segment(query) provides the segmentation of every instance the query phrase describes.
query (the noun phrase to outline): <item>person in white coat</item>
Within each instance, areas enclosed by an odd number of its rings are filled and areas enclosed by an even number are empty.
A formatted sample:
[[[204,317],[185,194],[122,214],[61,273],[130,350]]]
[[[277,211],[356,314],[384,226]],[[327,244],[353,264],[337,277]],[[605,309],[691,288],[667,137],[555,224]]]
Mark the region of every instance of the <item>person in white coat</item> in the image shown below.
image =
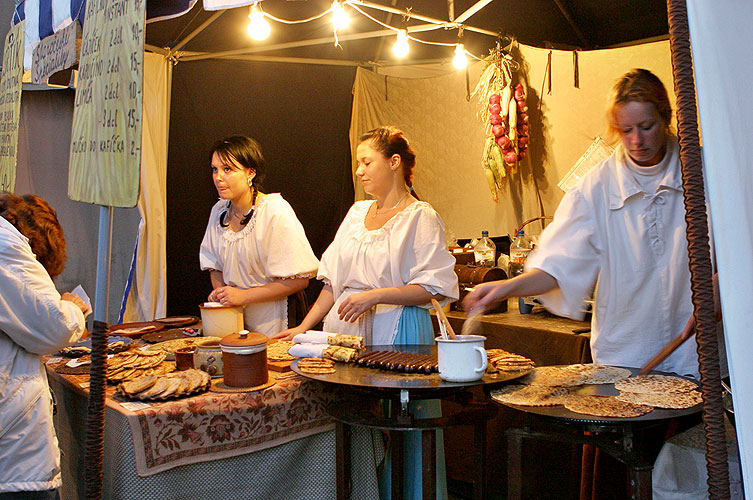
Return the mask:
[[[34,195],[16,196],[9,193],[0,193],[0,498],[46,499],[56,497],[56,490],[61,486],[60,453],[53,425],[52,400],[41,356],[57,351],[85,335],[85,317],[91,310],[77,295],[57,292],[52,279],[62,272],[66,256],[64,235],[54,209],[43,199]]]

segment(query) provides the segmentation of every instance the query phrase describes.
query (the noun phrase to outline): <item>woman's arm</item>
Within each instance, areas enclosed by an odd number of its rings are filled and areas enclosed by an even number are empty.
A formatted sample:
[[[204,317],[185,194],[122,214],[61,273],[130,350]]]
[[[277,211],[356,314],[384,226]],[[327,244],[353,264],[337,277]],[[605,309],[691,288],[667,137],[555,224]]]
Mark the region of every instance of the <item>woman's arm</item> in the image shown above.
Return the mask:
[[[215,288],[210,295],[210,300],[215,300],[225,305],[235,306],[256,303],[268,302],[278,300],[286,297],[304,289],[308,286],[309,278],[292,278],[288,279],[279,279],[267,284],[261,286],[244,289],[230,286],[222,285]]]
[[[338,313],[341,320],[352,322],[356,321],[359,316],[375,305],[380,304],[409,305],[419,305],[428,303],[433,298],[438,299],[442,296],[438,294],[433,295],[423,287],[419,285],[412,284],[404,286],[381,288],[374,289],[354,294],[346,298],[340,305],[338,309]]]
[[[271,338],[276,338],[284,340],[290,340],[299,333],[303,333],[315,327],[326,315],[330,310],[334,304],[334,297],[331,285],[324,285],[317,299],[301,323],[296,327],[288,329],[277,334],[272,335]]]
[[[491,309],[495,304],[512,297],[531,295],[539,295],[552,290],[558,286],[555,278],[546,272],[539,269],[531,269],[523,274],[511,279],[485,283],[475,286],[473,291],[465,297],[463,303],[464,309],[470,313],[481,312]]]

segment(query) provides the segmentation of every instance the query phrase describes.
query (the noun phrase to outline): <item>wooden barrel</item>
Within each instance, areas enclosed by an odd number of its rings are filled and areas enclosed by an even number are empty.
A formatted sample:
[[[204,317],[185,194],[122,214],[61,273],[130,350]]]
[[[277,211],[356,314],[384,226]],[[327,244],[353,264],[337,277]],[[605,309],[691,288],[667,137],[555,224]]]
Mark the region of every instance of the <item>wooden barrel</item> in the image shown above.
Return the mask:
[[[460,309],[460,305],[468,291],[467,289],[479,284],[492,281],[507,279],[507,274],[503,269],[495,267],[489,267],[481,266],[456,264],[454,269],[459,281],[459,289],[460,297],[458,301],[453,304],[452,308],[456,310]],[[494,309],[487,312],[491,313],[501,313],[507,311],[507,301],[503,301]]]

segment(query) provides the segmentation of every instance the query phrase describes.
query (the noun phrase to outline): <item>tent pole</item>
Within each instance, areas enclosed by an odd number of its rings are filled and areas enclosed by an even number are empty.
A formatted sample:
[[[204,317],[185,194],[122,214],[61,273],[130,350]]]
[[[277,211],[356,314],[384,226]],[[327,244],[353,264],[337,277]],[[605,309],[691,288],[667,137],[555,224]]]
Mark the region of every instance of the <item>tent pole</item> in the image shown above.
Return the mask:
[[[213,22],[226,11],[224,10],[220,10],[216,12],[200,25],[192,32],[179,42],[176,46],[171,49],[174,51],[178,51],[203,30]]]
[[[475,4],[470,7],[454,19],[454,22],[458,23],[462,23],[468,19],[482,9],[493,0],[478,0]],[[454,1],[453,3],[453,15],[454,13]]]
[[[112,243],[112,233],[113,207],[109,206],[100,206],[99,217],[98,249],[97,254],[97,266],[94,320],[103,323],[107,323],[107,315],[109,307],[110,258]]]

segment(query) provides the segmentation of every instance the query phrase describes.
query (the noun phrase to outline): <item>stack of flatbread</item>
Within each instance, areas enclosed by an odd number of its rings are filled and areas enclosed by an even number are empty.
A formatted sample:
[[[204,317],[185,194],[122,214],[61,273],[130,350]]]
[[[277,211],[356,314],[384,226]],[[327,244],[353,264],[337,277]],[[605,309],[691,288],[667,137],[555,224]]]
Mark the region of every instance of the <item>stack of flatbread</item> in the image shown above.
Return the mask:
[[[621,401],[638,404],[648,405],[652,407],[675,409],[683,409],[692,407],[702,402],[701,394],[696,383],[679,377],[663,375],[643,375],[624,379],[615,383],[615,388],[621,392],[617,397]]]
[[[124,397],[142,400],[161,400],[195,394],[206,391],[210,386],[211,378],[207,372],[195,369],[190,369],[183,371],[161,375],[145,375],[120,383],[117,388],[117,392]]]
[[[153,325],[147,325],[135,327],[125,327],[119,328],[109,331],[109,335],[126,335],[124,336],[142,334],[158,330],[161,326],[151,324]]]
[[[502,371],[504,372],[526,370],[533,368],[535,365],[531,359],[502,349],[486,349],[488,362],[487,367],[487,372],[494,373]]]
[[[117,383],[129,380],[146,375],[162,375],[175,370],[175,365],[172,363],[165,362],[165,353],[142,350],[131,349],[114,355],[107,360],[106,374],[108,381]]]
[[[174,352],[181,348],[194,346],[201,342],[216,341],[218,342],[223,339],[220,337],[206,336],[204,337],[195,337],[179,338],[156,343],[151,345],[147,349],[148,351],[161,352],[166,352],[168,361],[174,359]]]
[[[278,341],[268,345],[267,350],[267,359],[270,361],[290,361],[296,359],[296,357],[289,354],[289,350],[295,343],[291,341]]]
[[[335,373],[335,363],[332,359],[318,358],[302,358],[298,360],[297,368],[303,373],[314,374],[328,374]]]

